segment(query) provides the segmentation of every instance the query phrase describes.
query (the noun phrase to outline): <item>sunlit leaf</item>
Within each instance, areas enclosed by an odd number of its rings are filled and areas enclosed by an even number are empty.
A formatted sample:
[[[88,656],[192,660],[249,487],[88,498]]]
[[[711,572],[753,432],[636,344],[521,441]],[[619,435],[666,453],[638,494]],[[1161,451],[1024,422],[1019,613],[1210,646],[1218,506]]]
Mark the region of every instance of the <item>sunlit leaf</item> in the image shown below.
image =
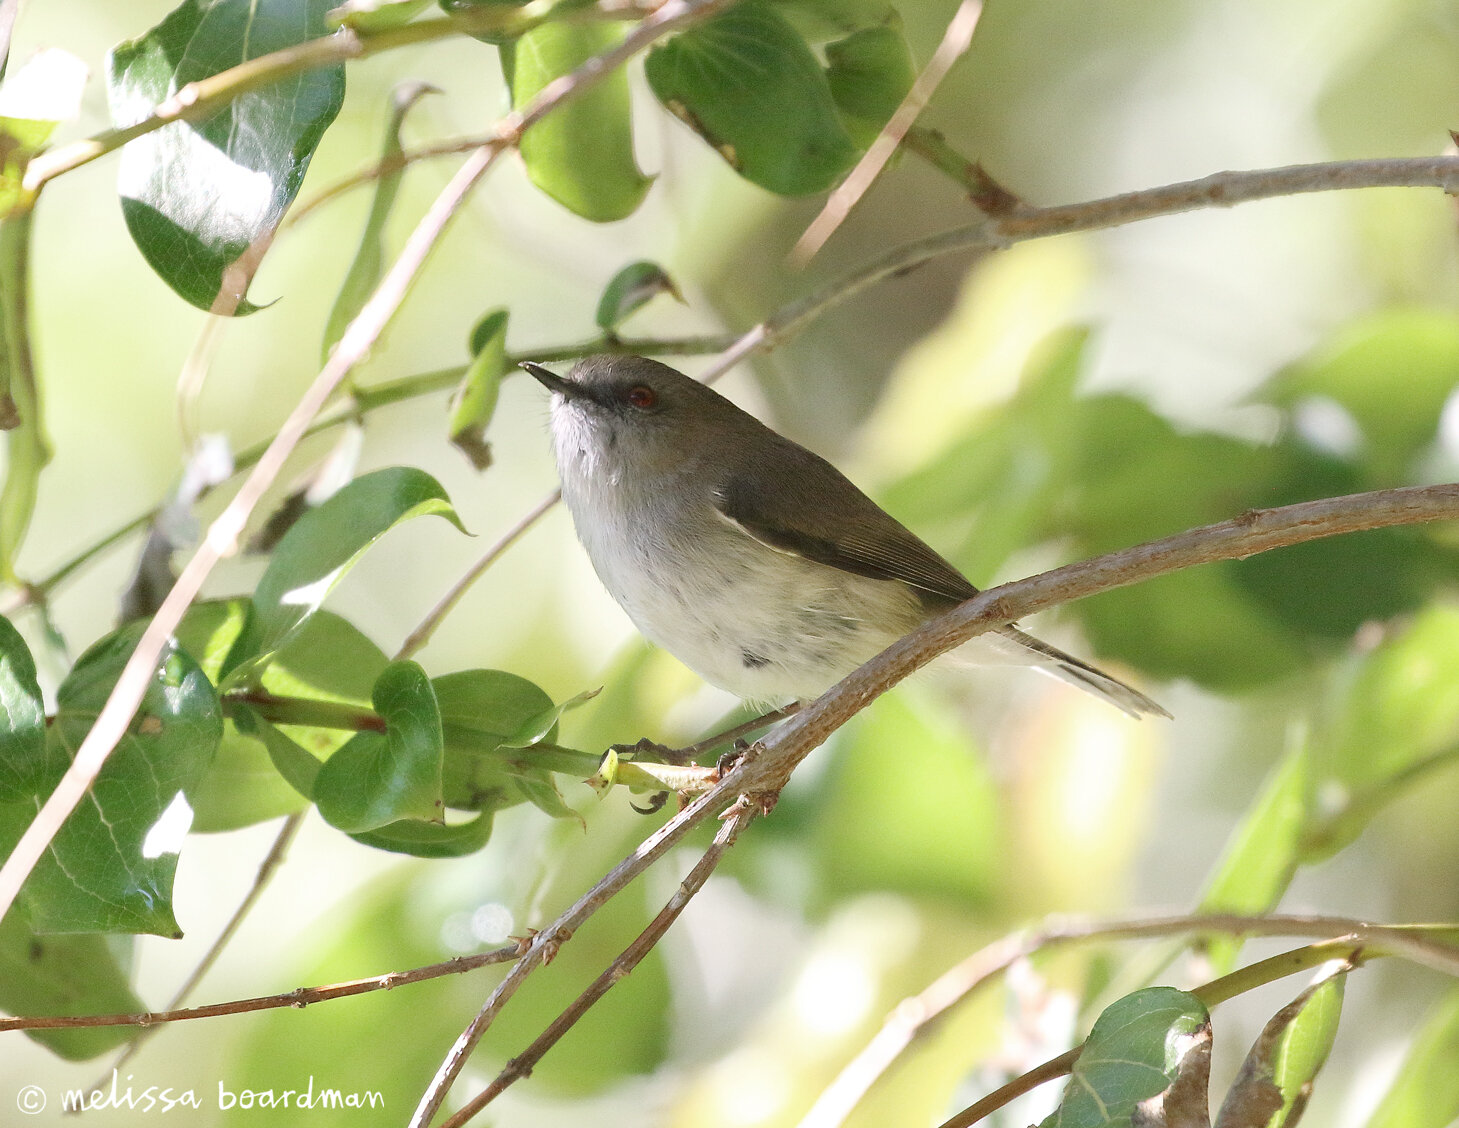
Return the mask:
[[[321,605],[328,593],[370,545],[398,523],[420,515],[440,515],[462,529],[442,487],[429,475],[415,468],[387,468],[357,478],[316,509],[304,515],[280,542],[253,596],[253,613],[228,659],[224,680],[231,685],[255,676]]]
[[[331,26],[346,26],[366,32],[386,30],[407,23],[429,5],[432,0],[344,0],[328,12],[327,19]]]
[[[126,931],[178,935],[170,899],[178,853],[193,816],[187,793],[203,778],[213,760],[222,732],[221,710],[213,686],[185,651],[169,646],[149,686],[138,714],[106,763],[89,794],[65,822],[25,886],[24,895],[33,926],[40,932]],[[143,624],[137,624],[107,637],[82,656],[58,690],[56,718],[47,735],[43,765],[32,775],[33,790],[30,799],[7,807],[4,850],[9,850],[38,804],[56,785],[94,721],[137,643]]]
[[[1041,1123],[1039,1128],[1126,1128],[1137,1105],[1167,1090],[1176,1080],[1186,1056],[1201,1045],[1210,1020],[1205,1007],[1195,996],[1167,987],[1151,987],[1123,997],[1100,1014],[1074,1065],[1070,1081],[1058,1109]]]
[[[858,150],[842,124],[824,72],[806,43],[773,7],[762,0],[746,0],[653,48],[644,64],[649,82],[658,100],[705,139],[744,178],[772,192],[790,197],[824,191],[834,185],[858,157]]]
[[[122,152],[119,182],[123,213],[134,240],[149,264],[178,294],[196,306],[208,310],[223,288],[225,271],[258,239],[272,232],[295,197],[318,141],[341,107],[344,93],[344,67],[310,67],[269,85],[241,94],[212,116],[197,122],[176,122],[135,139]],[[140,38],[118,45],[109,57],[109,95],[115,125],[128,126],[147,118],[155,106],[188,84],[253,59],[330,33],[325,16],[336,0],[186,0],[161,23]],[[241,314],[257,308],[244,299],[234,311]]]
[[[1449,1128],[1459,1116],[1459,1071],[1454,1068],[1459,1058],[1459,991],[1451,989],[1426,1019],[1415,1035],[1390,1087],[1367,1124],[1367,1128]]]
[[[1270,910],[1281,899],[1297,866],[1306,822],[1311,785],[1308,752],[1304,745],[1294,748],[1270,776],[1252,806],[1233,831],[1201,901],[1199,912],[1257,914]],[[1216,976],[1233,969],[1240,942],[1226,938],[1209,939],[1206,953]]]
[[[652,182],[638,168],[633,149],[627,74],[621,68],[608,74],[582,95],[557,108],[523,133],[519,148],[531,181],[540,189],[578,215],[598,223],[622,219],[636,211]],[[513,110],[522,110],[550,83],[621,43],[625,30],[610,21],[578,23],[555,21],[546,23],[501,46],[503,71],[510,87]]]

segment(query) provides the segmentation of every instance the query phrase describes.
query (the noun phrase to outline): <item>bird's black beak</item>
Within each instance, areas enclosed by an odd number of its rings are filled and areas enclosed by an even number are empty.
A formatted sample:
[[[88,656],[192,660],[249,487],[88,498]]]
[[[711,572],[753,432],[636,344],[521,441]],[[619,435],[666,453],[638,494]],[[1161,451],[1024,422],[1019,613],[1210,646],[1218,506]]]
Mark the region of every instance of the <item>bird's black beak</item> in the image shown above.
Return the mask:
[[[550,391],[558,394],[569,400],[583,395],[582,390],[576,385],[552,372],[543,366],[534,362],[524,361],[519,366]]]

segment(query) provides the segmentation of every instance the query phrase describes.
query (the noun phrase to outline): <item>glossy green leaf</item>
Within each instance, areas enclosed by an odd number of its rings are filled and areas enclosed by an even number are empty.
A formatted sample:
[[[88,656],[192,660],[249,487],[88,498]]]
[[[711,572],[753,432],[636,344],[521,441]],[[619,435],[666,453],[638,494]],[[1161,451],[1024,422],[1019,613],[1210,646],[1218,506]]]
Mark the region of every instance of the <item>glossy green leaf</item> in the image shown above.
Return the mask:
[[[1257,914],[1272,910],[1286,890],[1297,867],[1306,823],[1311,785],[1308,753],[1305,747],[1294,748],[1270,776],[1256,800],[1231,835],[1200,903],[1199,912]],[[1241,942],[1225,938],[1212,938],[1205,949],[1216,976],[1232,971]]]
[[[224,682],[232,684],[255,677],[321,606],[328,593],[370,545],[396,524],[420,515],[440,515],[460,529],[461,525],[442,488],[430,475],[413,468],[386,468],[357,478],[315,509],[304,515],[280,542],[253,596],[253,613],[229,657]]]
[[[519,148],[530,179],[538,188],[581,217],[598,222],[621,220],[636,211],[652,182],[638,167],[633,150],[628,79],[621,67],[606,76],[586,93],[557,108],[523,133]],[[619,45],[626,32],[609,21],[577,23],[556,20],[537,27],[500,48],[514,110],[526,108],[548,84],[572,72],[587,61]]]
[[[507,310],[497,310],[484,315],[473,329],[469,343],[472,358],[456,391],[449,427],[450,440],[471,462],[476,470],[485,470],[491,463],[491,449],[485,435],[498,403],[501,381],[509,368],[506,351]]]
[[[916,68],[908,45],[902,32],[900,18],[895,16],[887,24],[863,29],[826,47],[827,77],[831,92],[850,136],[859,147],[866,148],[871,145],[908,93],[916,77]]]
[[[41,385],[30,343],[29,299],[31,212],[25,211],[0,219],[0,429],[7,431],[4,481],[0,486],[0,579],[16,582],[15,561],[34,512],[41,472],[50,460],[53,451],[44,426]]]
[[[20,911],[10,911],[0,923],[0,1008],[12,1015],[70,1015],[144,1012],[148,1008],[132,989],[127,974],[115,955],[120,939],[91,935],[36,935],[27,926]],[[96,1057],[135,1037],[132,1027],[105,1027],[25,1031],[26,1035],[66,1060],[84,1060]]]
[[[1390,1087],[1367,1124],[1367,1128],[1449,1128],[1459,1116],[1459,1070],[1454,1067],[1459,1058],[1459,990],[1451,990],[1426,1018],[1416,1034]]]
[[[0,616],[0,804],[24,800],[34,794],[40,782],[40,771],[44,762],[45,734],[45,713],[34,662],[24,640],[8,620]]]
[[[326,323],[321,353],[322,360],[327,360],[348,325],[358,314],[378,285],[383,275],[385,252],[385,230],[391,216],[405,168],[403,164],[376,177],[371,206],[359,244]],[[422,82],[408,82],[398,85],[392,93],[392,109],[380,157],[381,164],[399,158],[403,152],[401,131],[405,117],[413,106],[427,93],[436,92],[436,88]],[[404,6],[395,3],[386,10],[393,11]]]
[[[529,0],[439,0],[440,7],[449,14],[465,14],[484,9],[494,9],[496,14],[507,17],[514,11],[526,6]],[[518,27],[513,30],[492,31],[488,30],[475,30],[470,33],[475,38],[488,43],[499,45],[508,43],[522,33],[522,28]]]
[[[558,704],[554,704],[531,717],[500,742],[504,748],[525,748],[547,739],[555,732],[557,724],[564,713],[583,704],[597,696],[599,689],[592,689],[580,693]]]
[[[135,243],[154,270],[183,298],[202,309],[211,307],[224,283],[224,272],[257,240],[272,233],[294,199],[317,144],[341,106],[344,93],[344,67],[311,68],[239,96],[215,114],[199,122],[176,122],[131,141],[122,152],[119,184],[123,213]],[[186,85],[250,60],[330,33],[324,17],[336,0],[185,0],[163,22],[138,39],[120,44],[109,57],[108,88],[114,123],[122,128],[147,118],[156,105]],[[257,308],[244,298],[234,311],[241,314]]]
[[[315,786],[322,762],[276,726],[253,717],[245,727],[241,722],[239,728],[260,743],[279,777],[300,796],[312,800],[315,792]],[[251,716],[245,712],[241,716]]]
[[[221,709],[212,685],[185,651],[169,646],[146,693],[139,712],[103,768],[89,796],[67,819],[23,890],[33,925],[40,932],[126,931],[178,935],[170,901],[177,856],[193,815],[187,793],[204,777],[213,760],[222,734]],[[52,791],[94,721],[139,638],[144,625],[136,624],[105,638],[80,658],[58,691],[56,719],[48,731],[43,769],[36,774],[34,796],[19,804],[33,814],[36,803]],[[24,827],[6,819],[13,836]]]
[[[857,159],[858,150],[842,124],[825,73],[804,40],[774,8],[762,0],[746,0],[652,49],[645,63],[647,78],[657,98],[702,137],[746,179],[778,195],[797,196],[824,191],[832,187]]]
[[[618,271],[606,286],[596,309],[595,322],[606,333],[613,334],[625,320],[659,294],[668,294],[682,302],[682,297],[675,283],[663,268],[656,263],[648,261],[639,261],[630,264]]]
[[[372,697],[375,710],[385,720],[386,732],[359,732],[325,762],[314,781],[313,798],[323,817],[333,825],[348,832],[371,831],[402,819],[439,821],[443,818],[442,771],[443,742],[441,714],[429,679],[418,664],[407,661],[390,664],[376,683]]]
[[[1176,1081],[1184,1057],[1201,1043],[1197,1036],[1210,1024],[1206,1008],[1196,996],[1167,987],[1152,987],[1125,996],[1107,1007],[1099,1016],[1074,1065],[1070,1081],[1058,1109],[1041,1123],[1040,1128],[1126,1128],[1137,1105],[1167,1090]]]

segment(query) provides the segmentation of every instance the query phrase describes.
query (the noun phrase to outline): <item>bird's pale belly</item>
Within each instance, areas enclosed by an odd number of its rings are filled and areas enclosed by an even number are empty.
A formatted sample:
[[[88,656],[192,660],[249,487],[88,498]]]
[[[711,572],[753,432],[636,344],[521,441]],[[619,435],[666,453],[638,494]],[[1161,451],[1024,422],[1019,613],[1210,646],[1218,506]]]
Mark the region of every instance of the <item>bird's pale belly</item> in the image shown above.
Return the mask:
[[[914,595],[900,584],[861,577],[773,550],[728,527],[693,547],[654,545],[645,536],[617,537],[600,524],[613,543],[585,542],[598,575],[641,632],[715,686],[756,702],[777,703],[816,696],[919,623],[925,615]],[[670,568],[665,561],[684,559],[686,551],[695,554],[693,566]]]

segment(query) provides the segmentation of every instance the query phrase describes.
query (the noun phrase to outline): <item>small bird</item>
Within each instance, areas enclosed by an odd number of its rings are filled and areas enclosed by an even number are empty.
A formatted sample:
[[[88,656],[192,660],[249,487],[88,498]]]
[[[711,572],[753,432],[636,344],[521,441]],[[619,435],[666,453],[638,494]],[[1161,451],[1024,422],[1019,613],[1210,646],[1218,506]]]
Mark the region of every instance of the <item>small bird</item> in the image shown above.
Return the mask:
[[[814,698],[919,624],[978,594],[966,578],[820,456],[781,436],[704,384],[652,359],[601,354],[579,361],[565,378],[529,361],[522,366],[552,392],[551,429],[562,491],[579,537],[601,581],[643,634],[714,685],[750,701],[773,704]],[[1158,703],[1117,679],[1011,625],[984,634],[966,644],[975,662],[1028,664],[1097,695],[1131,716],[1169,715]]]

